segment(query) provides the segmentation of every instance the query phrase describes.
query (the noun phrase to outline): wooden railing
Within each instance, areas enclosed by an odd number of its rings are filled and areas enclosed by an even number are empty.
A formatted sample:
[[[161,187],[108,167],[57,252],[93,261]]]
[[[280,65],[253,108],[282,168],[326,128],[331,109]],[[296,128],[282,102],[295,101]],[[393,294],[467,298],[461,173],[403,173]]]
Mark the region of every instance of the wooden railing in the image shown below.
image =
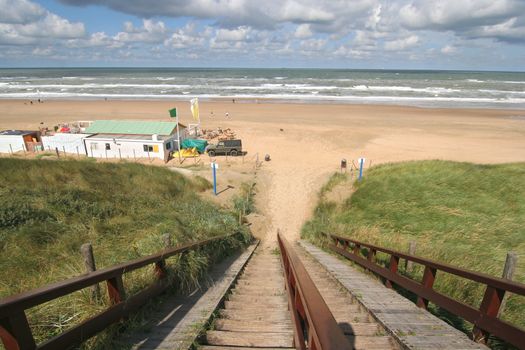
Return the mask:
[[[505,279],[469,270],[462,269],[446,264],[351,239],[346,237],[324,233],[327,237],[333,240],[334,244],[328,247],[333,251],[371,271],[384,278],[387,287],[392,287],[392,282],[417,295],[417,306],[426,309],[429,301],[473,324],[473,340],[485,343],[491,334],[521,349],[525,349],[525,330],[500,319],[498,315],[505,293],[513,293],[518,295],[525,296],[525,285]],[[443,294],[433,289],[434,282],[438,271],[454,275],[486,286],[484,296],[478,309]],[[398,273],[399,260],[401,259],[425,266],[422,281],[419,282]],[[376,252],[384,253],[390,256],[388,267],[384,267],[376,263]]]
[[[201,247],[213,242],[230,238],[237,234],[230,234],[166,249],[158,253],[117,265],[85,274],[0,300],[0,336],[6,350],[55,349],[65,349],[81,343],[114,323],[119,321],[144,304],[151,298],[159,294],[167,288],[170,282],[167,278],[166,259],[175,255]],[[93,285],[105,281],[111,306],[105,310],[58,335],[40,344],[36,344],[26,316],[26,310]],[[123,281],[123,274],[154,264],[155,281],[150,286],[131,296],[127,297]]]
[[[294,345],[297,350],[341,350],[352,349],[351,345],[338,325],[334,317],[311,279],[302,263],[289,243],[278,232],[278,239],[285,275],[286,287],[288,294],[288,300],[294,326]]]

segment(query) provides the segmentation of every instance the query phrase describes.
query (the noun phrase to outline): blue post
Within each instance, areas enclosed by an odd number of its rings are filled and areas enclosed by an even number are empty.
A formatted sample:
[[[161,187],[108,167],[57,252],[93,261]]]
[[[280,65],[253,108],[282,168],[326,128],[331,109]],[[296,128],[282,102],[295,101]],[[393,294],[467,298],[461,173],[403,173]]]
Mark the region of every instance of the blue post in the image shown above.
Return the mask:
[[[213,163],[212,170],[213,168],[213,186],[214,194],[217,195],[216,177],[216,163]]]
[[[364,162],[364,158],[360,158],[360,163],[359,176],[358,181],[361,181],[362,180],[363,170]]]

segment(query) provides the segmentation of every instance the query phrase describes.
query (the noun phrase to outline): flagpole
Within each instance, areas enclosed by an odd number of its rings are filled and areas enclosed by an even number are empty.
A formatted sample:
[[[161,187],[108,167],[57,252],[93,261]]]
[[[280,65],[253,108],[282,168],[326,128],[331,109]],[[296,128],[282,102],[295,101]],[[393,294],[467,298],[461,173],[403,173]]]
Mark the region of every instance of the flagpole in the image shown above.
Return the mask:
[[[181,163],[181,148],[180,139],[179,122],[179,116],[177,115],[176,123],[177,123],[176,127],[177,133],[178,147],[178,151],[179,163]]]

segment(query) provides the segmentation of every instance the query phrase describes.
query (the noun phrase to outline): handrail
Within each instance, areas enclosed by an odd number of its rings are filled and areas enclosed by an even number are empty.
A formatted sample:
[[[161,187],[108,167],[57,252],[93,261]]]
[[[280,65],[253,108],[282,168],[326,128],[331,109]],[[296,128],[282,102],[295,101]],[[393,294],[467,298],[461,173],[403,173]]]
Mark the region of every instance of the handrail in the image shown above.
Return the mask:
[[[392,287],[392,282],[418,295],[417,306],[426,309],[429,301],[466,320],[474,325],[473,334],[473,339],[478,342],[486,343],[488,336],[492,334],[521,349],[525,349],[525,330],[511,324],[498,318],[498,314],[506,291],[525,297],[525,285],[517,282],[470,270],[465,269],[423,258],[333,234],[322,233],[333,240],[334,244],[328,246],[331,250],[360,265],[384,278],[387,287]],[[444,272],[486,285],[485,294],[478,309],[440,293],[433,289],[437,271]],[[398,274],[399,259],[404,259],[425,266],[421,283],[406,276]],[[390,255],[390,260],[388,268],[382,266],[376,263],[375,257],[378,251]],[[366,254],[362,256],[362,248],[367,248]]]
[[[213,242],[229,238],[239,233],[234,233],[186,244],[176,247],[166,249],[158,253],[54,283],[33,290],[8,297],[0,300],[0,337],[4,344],[6,350],[47,349],[59,349],[66,348],[79,343],[91,337],[111,324],[120,320],[145,303],[152,297],[158,295],[168,287],[169,283],[165,278],[166,274],[165,259],[189,251]],[[39,345],[35,343],[26,315],[25,310],[104,281],[106,282],[111,306],[107,309]],[[123,274],[139,269],[151,264],[155,264],[154,272],[157,278],[153,284],[134,295],[127,298],[122,278]]]
[[[287,240],[278,233],[277,236],[281,254],[285,275],[286,287],[288,294],[289,305],[295,330],[294,333],[294,345],[297,350],[339,350],[352,349],[351,345],[338,325],[335,319],[315,285],[308,274],[304,266]]]

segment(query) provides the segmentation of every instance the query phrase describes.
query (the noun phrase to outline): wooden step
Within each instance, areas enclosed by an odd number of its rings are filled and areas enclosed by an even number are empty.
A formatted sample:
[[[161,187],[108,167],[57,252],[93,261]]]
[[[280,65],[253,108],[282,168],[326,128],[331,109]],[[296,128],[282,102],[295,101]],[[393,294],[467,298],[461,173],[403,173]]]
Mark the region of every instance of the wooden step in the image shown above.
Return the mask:
[[[229,331],[242,332],[255,332],[259,331],[266,332],[275,332],[280,333],[293,331],[293,327],[291,321],[285,322],[278,322],[256,321],[253,320],[249,322],[241,321],[237,320],[223,319],[217,319],[214,323],[215,330]]]
[[[256,304],[260,302],[272,302],[289,304],[286,296],[283,292],[283,295],[264,295],[266,296],[258,295],[233,294],[228,297],[228,301],[234,302]]]
[[[248,271],[238,280],[252,279],[256,280],[269,281],[273,281],[280,282],[284,283],[284,279],[281,275],[281,271],[270,271],[260,272]]]
[[[270,309],[268,308],[287,310],[288,304],[286,301],[280,301],[270,300],[268,301],[262,300],[256,303],[250,302],[251,303],[243,302],[229,301],[225,301],[225,309],[234,310],[249,310]]]
[[[239,280],[236,285],[236,287],[241,286],[253,286],[271,288],[280,288],[284,289],[284,282],[282,281],[270,280],[263,279],[257,280],[259,279],[246,279],[244,280]]]
[[[206,340],[209,345],[234,346],[241,347],[239,346],[248,347],[273,347],[277,348],[282,347],[287,347],[289,348],[293,346],[293,332],[284,333],[270,332],[238,332],[216,331],[208,331],[206,334]]]
[[[253,286],[244,285],[238,286],[232,290],[232,294],[259,295],[275,296],[286,295],[286,291],[282,288],[272,287],[267,287]]]
[[[249,322],[253,320],[258,321],[263,321],[272,322],[281,321],[283,322],[290,321],[291,317],[288,311],[272,312],[259,311],[255,312],[248,312],[242,313],[237,310],[226,310],[222,309],[219,313],[222,318],[233,320],[239,320]]]

